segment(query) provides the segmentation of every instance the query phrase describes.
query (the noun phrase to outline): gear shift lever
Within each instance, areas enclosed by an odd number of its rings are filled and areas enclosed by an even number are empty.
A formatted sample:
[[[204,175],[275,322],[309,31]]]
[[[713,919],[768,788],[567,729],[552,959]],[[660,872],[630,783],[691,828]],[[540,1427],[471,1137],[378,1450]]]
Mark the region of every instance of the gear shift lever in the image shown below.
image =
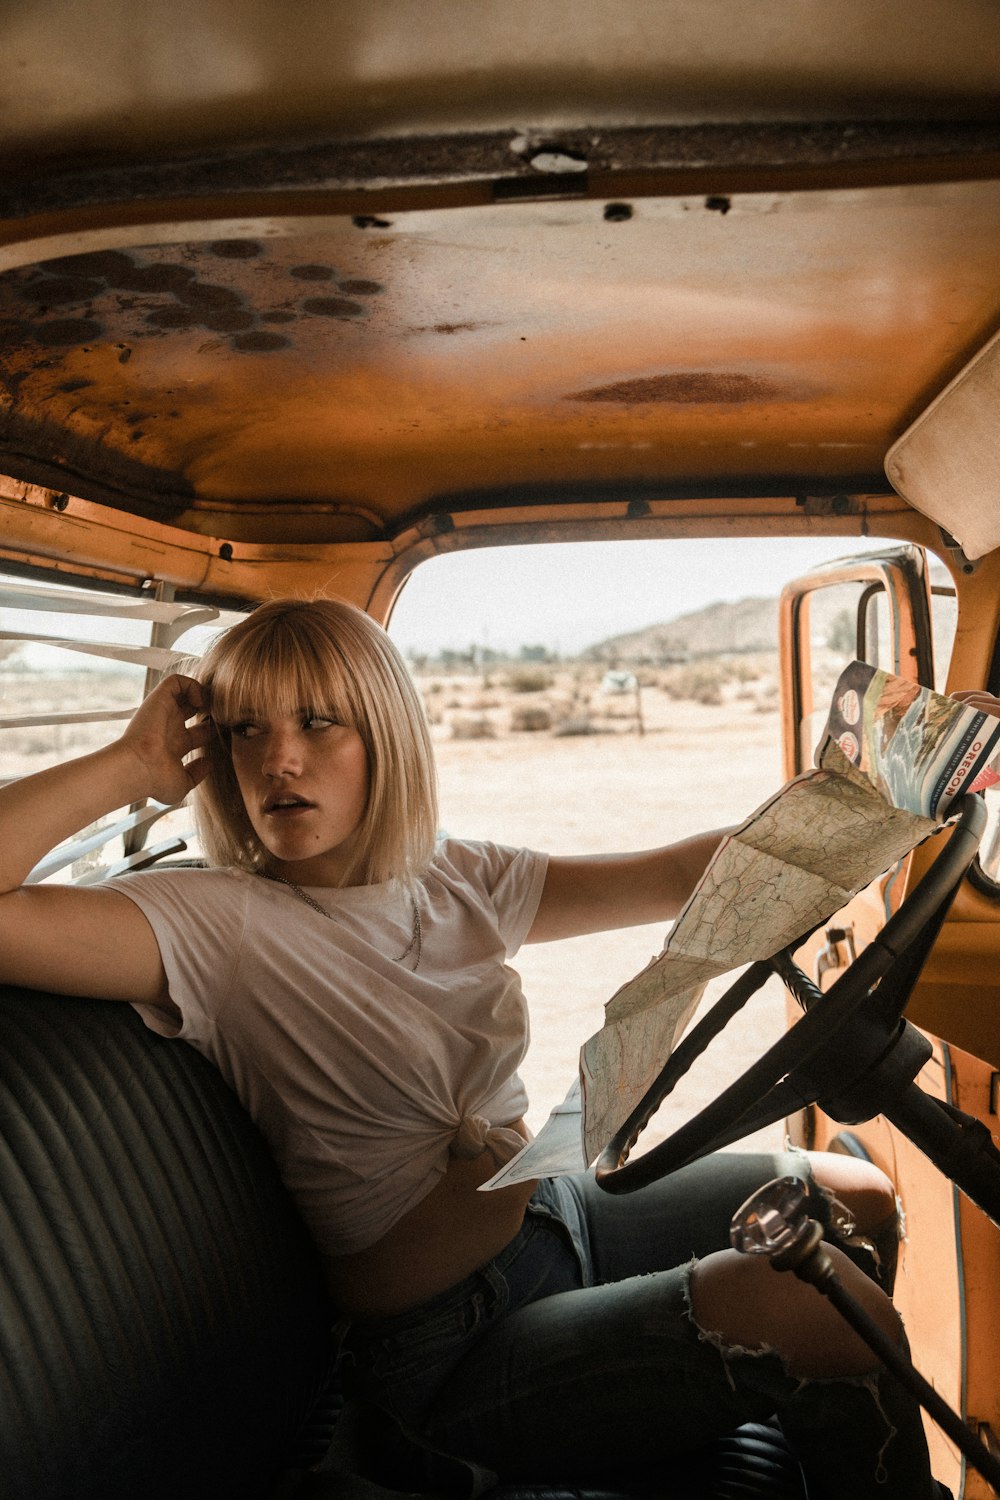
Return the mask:
[[[982,1476],[1000,1494],[1000,1463],[978,1440],[840,1281],[824,1242],[822,1226],[806,1213],[807,1191],[804,1181],[790,1176],[772,1180],[747,1199],[732,1218],[730,1233],[731,1245],[741,1253],[767,1257],[775,1270],[792,1270],[801,1279],[811,1283],[824,1294],[891,1373],[907,1388]]]

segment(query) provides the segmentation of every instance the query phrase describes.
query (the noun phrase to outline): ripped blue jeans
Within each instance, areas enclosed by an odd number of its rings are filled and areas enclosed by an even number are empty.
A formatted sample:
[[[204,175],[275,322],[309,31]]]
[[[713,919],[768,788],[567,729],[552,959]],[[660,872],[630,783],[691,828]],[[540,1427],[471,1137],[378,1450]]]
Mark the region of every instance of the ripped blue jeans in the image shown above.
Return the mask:
[[[722,1154],[703,1160],[634,1194],[611,1198],[588,1175],[541,1182],[519,1232],[493,1261],[454,1287],[407,1313],[353,1324],[345,1341],[355,1388],[434,1450],[463,1457],[508,1479],[569,1483],[619,1475],[631,1465],[646,1468],[751,1421],[779,1416],[816,1500],[936,1500],[919,1411],[910,1398],[886,1376],[802,1381],[789,1374],[777,1353],[726,1348],[696,1327],[689,1303],[691,1261],[727,1246],[730,1216],[750,1193],[776,1175],[810,1176],[802,1154]],[[812,1213],[829,1225],[827,1201],[810,1183]]]

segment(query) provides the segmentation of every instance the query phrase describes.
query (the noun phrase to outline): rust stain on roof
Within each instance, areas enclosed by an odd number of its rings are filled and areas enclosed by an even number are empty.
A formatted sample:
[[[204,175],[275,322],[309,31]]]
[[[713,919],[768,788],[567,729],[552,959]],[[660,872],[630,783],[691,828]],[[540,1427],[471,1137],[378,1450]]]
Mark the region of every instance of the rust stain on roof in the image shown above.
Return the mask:
[[[631,405],[653,403],[694,404],[741,404],[803,399],[776,382],[761,377],[735,372],[720,373],[692,371],[668,373],[618,382],[574,393],[564,398],[573,401],[622,403]]]

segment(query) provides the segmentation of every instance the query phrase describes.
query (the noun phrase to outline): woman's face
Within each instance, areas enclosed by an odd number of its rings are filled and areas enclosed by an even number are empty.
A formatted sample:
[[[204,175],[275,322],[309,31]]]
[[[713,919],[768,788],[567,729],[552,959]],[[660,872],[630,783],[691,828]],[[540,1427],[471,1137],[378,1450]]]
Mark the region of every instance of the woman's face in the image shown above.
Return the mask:
[[[369,799],[369,770],[367,752],[357,730],[306,708],[294,714],[246,716],[228,724],[232,762],[247,814],[263,848],[270,854],[270,868],[299,884],[338,884],[355,853],[357,836]]]

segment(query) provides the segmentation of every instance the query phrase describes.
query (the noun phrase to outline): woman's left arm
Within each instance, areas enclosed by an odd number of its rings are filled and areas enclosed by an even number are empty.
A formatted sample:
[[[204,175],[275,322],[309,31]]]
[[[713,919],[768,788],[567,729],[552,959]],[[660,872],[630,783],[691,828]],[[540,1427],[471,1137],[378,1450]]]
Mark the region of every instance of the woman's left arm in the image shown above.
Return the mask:
[[[599,931],[672,920],[683,908],[719,845],[732,829],[721,829],[698,835],[659,849],[599,856],[551,857],[539,906],[526,942],[544,942]]]

